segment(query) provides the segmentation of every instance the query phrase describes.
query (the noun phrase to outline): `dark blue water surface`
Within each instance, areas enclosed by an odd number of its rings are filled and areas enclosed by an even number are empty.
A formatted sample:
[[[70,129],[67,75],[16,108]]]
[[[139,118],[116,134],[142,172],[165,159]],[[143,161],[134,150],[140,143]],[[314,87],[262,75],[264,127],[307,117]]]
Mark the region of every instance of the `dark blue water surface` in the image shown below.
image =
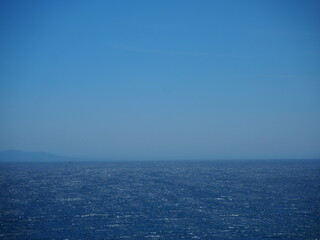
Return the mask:
[[[0,168],[0,239],[175,239],[311,239],[320,239],[320,161],[181,161],[177,162],[107,162],[73,163],[1,163]]]

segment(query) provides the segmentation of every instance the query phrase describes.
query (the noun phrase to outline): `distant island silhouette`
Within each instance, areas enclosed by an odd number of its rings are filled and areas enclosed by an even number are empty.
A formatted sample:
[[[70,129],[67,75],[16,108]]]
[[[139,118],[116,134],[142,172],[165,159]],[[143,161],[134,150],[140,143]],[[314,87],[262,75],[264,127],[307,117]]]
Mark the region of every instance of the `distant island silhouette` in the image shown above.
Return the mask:
[[[0,151],[0,162],[59,162],[66,161],[64,162],[71,161],[77,161],[81,160],[81,159],[70,157],[56,155],[51,153],[43,152],[30,152],[18,150],[7,150],[3,151]]]
[[[48,162],[85,162],[116,161],[116,162],[121,161],[129,162],[134,161],[155,161],[153,160],[147,160],[125,159],[98,158],[95,158],[74,157],[57,155],[52,153],[44,152],[31,152],[19,150],[12,149],[0,151],[0,162]],[[216,158],[208,159],[204,159],[198,158],[200,159],[192,159],[194,160],[186,159],[182,159],[160,160],[161,161],[277,161],[282,160],[286,161],[314,160],[319,161],[320,159],[314,158],[258,158],[254,159],[250,158],[246,159],[245,158],[223,159]]]

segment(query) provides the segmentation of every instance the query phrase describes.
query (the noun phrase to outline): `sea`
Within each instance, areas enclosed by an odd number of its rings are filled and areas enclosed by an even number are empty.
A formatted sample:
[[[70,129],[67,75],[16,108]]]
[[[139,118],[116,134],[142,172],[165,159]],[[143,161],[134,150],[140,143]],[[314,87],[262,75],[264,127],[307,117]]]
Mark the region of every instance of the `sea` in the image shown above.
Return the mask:
[[[185,239],[208,239],[213,240],[236,239],[261,239],[320,240],[320,160],[283,160],[273,161],[261,160],[239,161],[227,160],[225,161],[136,161],[78,162],[16,163],[0,163],[0,239],[55,239],[59,240],[102,239],[134,239],[138,240],[149,239],[170,239],[174,240]]]

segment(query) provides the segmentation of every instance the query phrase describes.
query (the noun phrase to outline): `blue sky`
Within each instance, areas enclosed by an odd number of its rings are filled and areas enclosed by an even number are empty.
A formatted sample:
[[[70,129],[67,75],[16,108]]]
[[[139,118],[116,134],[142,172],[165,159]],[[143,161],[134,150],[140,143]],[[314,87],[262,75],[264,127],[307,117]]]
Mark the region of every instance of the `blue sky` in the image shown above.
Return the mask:
[[[1,1],[0,5],[0,149],[19,149],[29,151],[45,151],[63,155],[115,159],[195,159],[320,158],[320,1],[226,1]]]

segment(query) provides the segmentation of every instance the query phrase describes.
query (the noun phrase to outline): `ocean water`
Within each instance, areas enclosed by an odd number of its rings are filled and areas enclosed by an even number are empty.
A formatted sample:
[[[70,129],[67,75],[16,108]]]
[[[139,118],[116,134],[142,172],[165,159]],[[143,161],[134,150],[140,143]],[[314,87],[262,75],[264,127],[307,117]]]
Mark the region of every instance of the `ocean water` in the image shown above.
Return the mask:
[[[165,162],[118,162],[20,163],[0,163],[0,239],[145,239],[282,239],[298,240],[308,239],[313,240],[320,239],[320,161],[187,161]]]

